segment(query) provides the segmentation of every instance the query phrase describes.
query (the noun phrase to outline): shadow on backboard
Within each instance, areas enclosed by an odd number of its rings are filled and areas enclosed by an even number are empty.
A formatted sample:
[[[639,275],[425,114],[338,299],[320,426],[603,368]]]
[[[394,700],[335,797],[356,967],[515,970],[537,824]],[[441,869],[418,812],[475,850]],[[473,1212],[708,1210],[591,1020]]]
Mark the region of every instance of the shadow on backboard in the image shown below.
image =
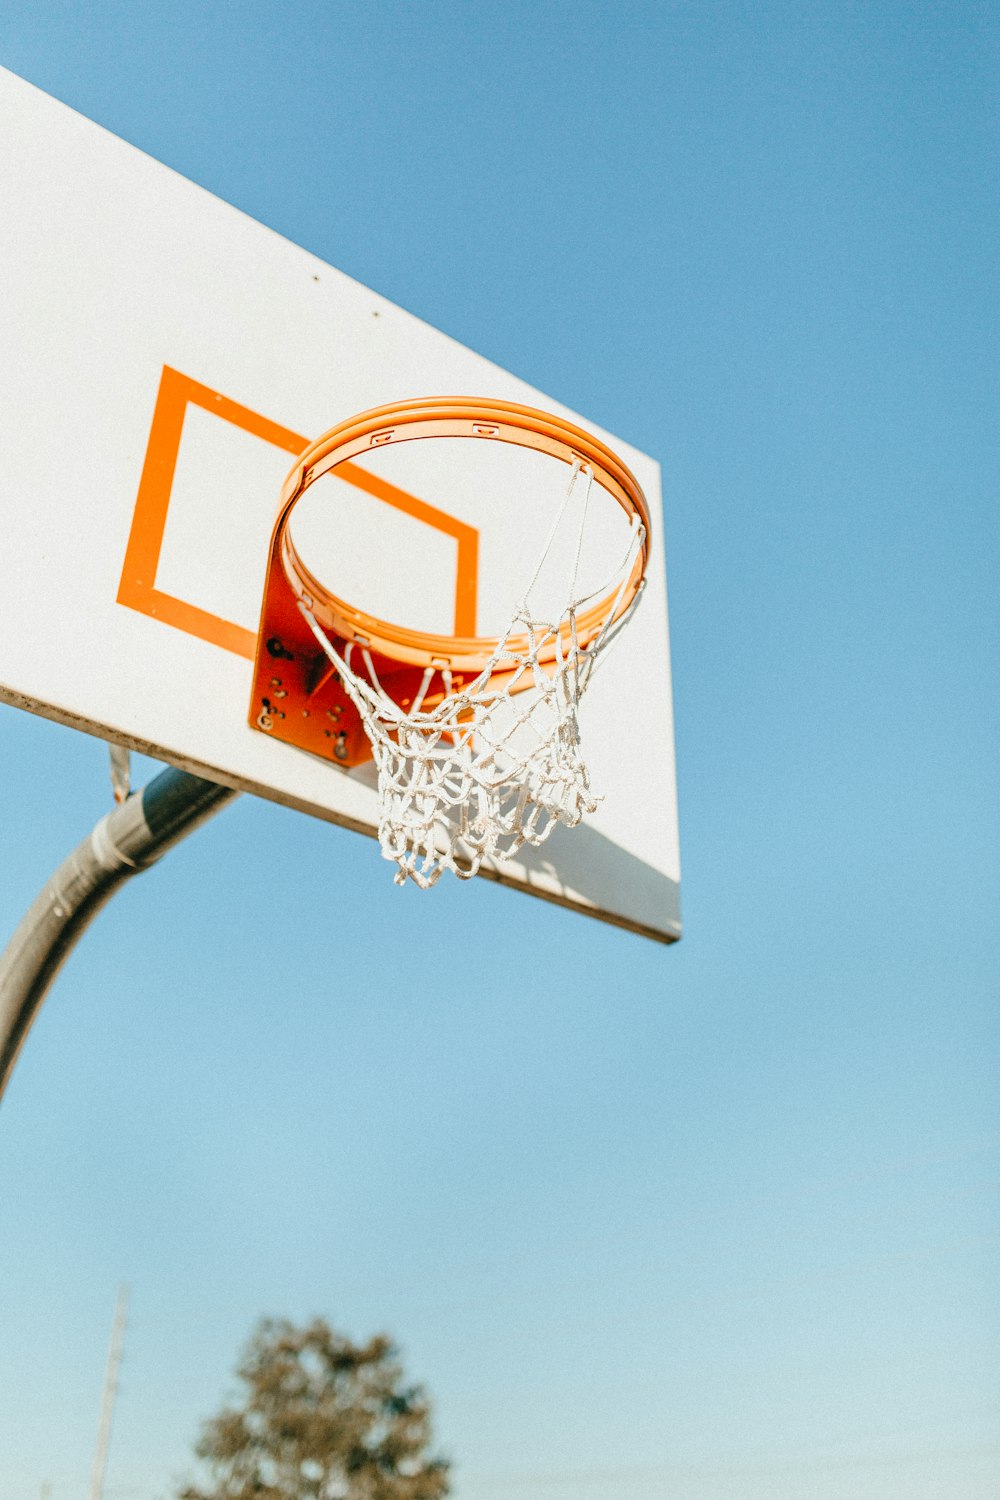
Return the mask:
[[[679,883],[623,848],[585,822],[574,828],[556,827],[541,847],[521,849],[516,860],[517,876],[508,878],[503,872],[480,872],[488,877],[523,890],[525,883],[534,894],[668,944],[681,937]]]

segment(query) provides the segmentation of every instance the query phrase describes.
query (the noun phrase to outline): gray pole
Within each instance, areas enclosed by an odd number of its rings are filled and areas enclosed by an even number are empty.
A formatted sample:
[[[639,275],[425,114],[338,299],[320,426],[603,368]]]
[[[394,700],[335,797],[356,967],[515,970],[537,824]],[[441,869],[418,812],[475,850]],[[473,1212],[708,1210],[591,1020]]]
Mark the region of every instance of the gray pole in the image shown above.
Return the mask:
[[[118,1294],[108,1356],[91,1482],[91,1500],[102,1500],[115,1402],[116,1398],[127,1312],[128,1290],[125,1286],[120,1286]]]
[[[0,1098],[5,1088],[25,1037],[57,972],[86,926],[122,883],[148,866],[237,794],[232,789],[170,767],[102,819],[90,834],[56,870],[23,918],[0,958]]]

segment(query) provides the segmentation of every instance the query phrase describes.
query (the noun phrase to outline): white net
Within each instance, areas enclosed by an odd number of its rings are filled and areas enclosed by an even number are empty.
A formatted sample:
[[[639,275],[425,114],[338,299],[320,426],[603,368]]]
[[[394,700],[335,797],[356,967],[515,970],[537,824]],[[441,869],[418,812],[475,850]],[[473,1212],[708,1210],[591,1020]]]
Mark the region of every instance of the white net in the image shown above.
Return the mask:
[[[625,554],[605,586],[582,597],[574,597],[592,481],[590,471],[577,463],[529,587],[485,666],[474,679],[455,687],[449,669],[428,666],[413,702],[403,709],[380,683],[369,649],[351,642],[339,651],[303,602],[298,605],[359,712],[371,743],[378,775],[379,841],[383,855],[397,865],[395,883],[431,887],[447,869],[463,880],[475,875],[484,863],[509,858],[525,845],[541,845],[557,824],[575,826],[598,805],[581,752],[578,708],[591,676],[635,608],[642,590],[620,611],[645,531],[637,516],[632,520]],[[586,480],[568,603],[557,620],[539,620],[530,608],[530,597],[581,475]],[[577,633],[577,616],[603,597],[607,601],[596,633],[582,646]],[[425,711],[423,704],[443,689],[443,696]]]

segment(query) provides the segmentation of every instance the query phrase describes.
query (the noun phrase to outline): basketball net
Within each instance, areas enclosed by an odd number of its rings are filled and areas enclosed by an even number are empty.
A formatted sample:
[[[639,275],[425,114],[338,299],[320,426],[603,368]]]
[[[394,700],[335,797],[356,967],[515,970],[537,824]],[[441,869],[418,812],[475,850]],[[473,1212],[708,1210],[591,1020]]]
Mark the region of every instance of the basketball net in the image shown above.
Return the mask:
[[[512,857],[525,845],[540,846],[558,823],[572,828],[598,804],[580,748],[578,708],[593,672],[630,617],[642,593],[641,586],[627,608],[616,618],[646,531],[639,517],[633,515],[625,557],[603,588],[576,598],[577,577],[593,478],[589,468],[577,461],[530,584],[485,666],[474,679],[454,688],[450,669],[428,666],[413,702],[404,710],[381,685],[368,649],[351,641],[338,651],[303,601],[298,606],[358,711],[372,745],[378,775],[379,841],[383,855],[398,866],[394,882],[430,888],[447,869],[463,880],[473,877],[484,863]],[[529,605],[531,596],[581,476],[586,481],[568,603],[557,621],[538,618]],[[577,614],[602,596],[608,598],[601,625],[583,647],[577,636]],[[436,677],[444,694],[425,712],[422,707]]]

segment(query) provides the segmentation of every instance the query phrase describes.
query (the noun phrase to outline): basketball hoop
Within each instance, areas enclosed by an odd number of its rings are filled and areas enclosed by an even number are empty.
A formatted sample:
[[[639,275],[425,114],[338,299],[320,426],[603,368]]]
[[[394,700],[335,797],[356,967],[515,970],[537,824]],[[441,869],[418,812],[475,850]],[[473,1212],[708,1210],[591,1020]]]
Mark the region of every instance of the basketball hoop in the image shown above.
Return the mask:
[[[446,868],[467,879],[485,863],[510,857],[526,844],[541,845],[558,822],[572,827],[598,805],[581,751],[577,709],[593,671],[627,622],[641,595],[648,554],[649,518],[647,502],[634,476],[605,444],[559,417],[508,402],[455,396],[380,406],[338,425],[305,449],[285,482],[273,535],[259,638],[250,722],[256,728],[349,766],[373,757],[378,773],[380,846],[397,867],[396,882],[432,886]],[[546,536],[541,535],[536,570],[501,634],[489,638],[418,632],[375,616],[330,592],[296,551],[289,520],[295,507],[315,481],[368,452],[402,442],[443,438],[516,445],[559,460],[569,469],[568,485]],[[595,485],[622,508],[628,523],[627,544],[601,588],[577,595],[581,548]],[[578,534],[563,605],[554,619],[537,614],[530,599],[559,528],[574,502],[579,508]]]

